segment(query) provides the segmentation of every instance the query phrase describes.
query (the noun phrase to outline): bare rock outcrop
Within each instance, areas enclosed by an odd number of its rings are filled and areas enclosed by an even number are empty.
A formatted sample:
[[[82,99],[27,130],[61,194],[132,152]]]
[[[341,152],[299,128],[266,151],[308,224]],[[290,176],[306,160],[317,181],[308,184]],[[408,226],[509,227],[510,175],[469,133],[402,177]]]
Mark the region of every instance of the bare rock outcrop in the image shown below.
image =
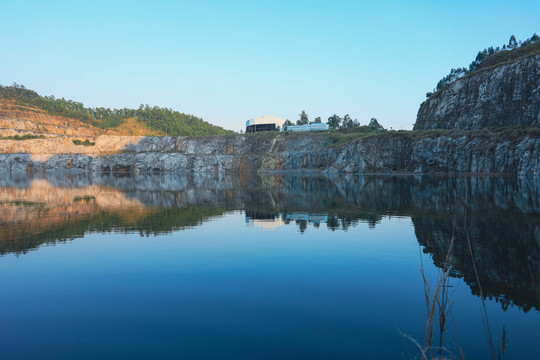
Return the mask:
[[[288,135],[284,134],[273,134],[200,137],[136,137],[102,136],[97,138],[95,146],[76,146],[68,139],[62,137],[22,141],[4,140],[0,141],[0,169],[4,172],[29,172],[34,173],[68,171],[147,173],[152,172],[197,173],[252,172],[262,171],[281,172],[364,173],[470,173],[507,174],[540,177],[540,138],[525,134],[513,139],[494,140],[488,137],[473,135],[418,136],[410,133],[388,132],[354,141],[340,146],[334,146],[326,133]]]
[[[461,78],[450,84],[445,88],[429,97],[420,107],[414,129],[479,129],[489,127],[523,126],[540,124],[540,55],[533,55],[514,62],[478,72]]]

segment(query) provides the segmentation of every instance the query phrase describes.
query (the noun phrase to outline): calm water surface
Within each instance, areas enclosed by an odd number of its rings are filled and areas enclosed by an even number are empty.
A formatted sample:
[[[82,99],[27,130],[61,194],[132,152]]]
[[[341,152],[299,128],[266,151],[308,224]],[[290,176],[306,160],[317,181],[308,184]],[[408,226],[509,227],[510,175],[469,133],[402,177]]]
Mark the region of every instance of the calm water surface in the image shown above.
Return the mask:
[[[454,237],[450,261],[452,310],[462,347],[467,358],[489,358],[480,289],[486,297],[486,308],[491,332],[500,339],[504,325],[509,341],[507,359],[538,358],[540,345],[540,182],[526,179],[368,176],[360,177],[240,176],[196,176],[150,175],[141,176],[53,175],[40,178],[5,174],[0,177],[0,341],[1,359],[192,358],[274,359],[279,358],[415,358],[419,354],[410,338],[424,343],[426,309],[421,271],[422,261],[427,275],[434,283]],[[444,345],[456,355],[460,355],[454,335]],[[478,271],[478,281],[474,272],[473,259]],[[449,325],[449,333],[455,334],[454,326]]]

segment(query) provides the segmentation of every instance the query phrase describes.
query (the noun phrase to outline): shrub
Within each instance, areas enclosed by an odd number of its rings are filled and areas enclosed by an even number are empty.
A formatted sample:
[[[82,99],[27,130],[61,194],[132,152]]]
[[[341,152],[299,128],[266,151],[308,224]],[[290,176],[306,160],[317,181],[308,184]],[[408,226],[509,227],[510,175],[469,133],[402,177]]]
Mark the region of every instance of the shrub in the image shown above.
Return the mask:
[[[90,146],[94,146],[95,144],[95,142],[91,142],[87,139],[83,141],[79,139],[75,139],[71,141],[76,145]]]
[[[5,140],[15,140],[19,141],[22,140],[41,139],[45,138],[45,136],[43,135],[38,135],[26,134],[21,136],[19,135],[15,135],[11,136],[3,137],[0,136],[0,139]]]

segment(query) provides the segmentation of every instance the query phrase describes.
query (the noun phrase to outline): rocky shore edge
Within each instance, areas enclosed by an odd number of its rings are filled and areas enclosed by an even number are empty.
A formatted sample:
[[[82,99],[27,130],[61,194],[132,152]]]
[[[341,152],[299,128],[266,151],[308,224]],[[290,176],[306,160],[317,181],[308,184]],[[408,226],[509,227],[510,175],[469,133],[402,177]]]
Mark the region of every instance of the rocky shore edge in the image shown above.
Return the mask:
[[[331,136],[327,132],[298,134],[276,133],[203,137],[160,137],[100,136],[96,138],[94,146],[75,145],[70,138],[61,136],[23,141],[9,140],[0,140],[0,169],[4,172],[76,172],[80,171],[138,173],[157,172],[191,173],[196,172],[267,172],[355,173],[360,174],[374,173],[455,174],[498,174],[540,177],[540,138],[523,131],[517,137],[495,138],[471,132],[441,132],[395,131],[357,138],[342,138]]]

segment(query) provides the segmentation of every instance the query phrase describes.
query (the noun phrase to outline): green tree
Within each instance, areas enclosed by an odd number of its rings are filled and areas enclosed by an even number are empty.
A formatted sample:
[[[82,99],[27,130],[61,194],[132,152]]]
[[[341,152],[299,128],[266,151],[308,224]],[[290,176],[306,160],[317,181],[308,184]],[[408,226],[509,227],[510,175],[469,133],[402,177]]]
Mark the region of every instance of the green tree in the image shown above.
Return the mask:
[[[327,123],[331,129],[337,129],[340,127],[342,119],[336,114],[333,114],[330,118],[329,116]]]
[[[283,126],[283,130],[286,131],[287,131],[289,125],[290,126],[294,125],[291,121],[287,119],[284,123]]]
[[[309,124],[309,121],[308,116],[304,110],[303,109],[301,114],[299,114],[300,118],[297,122],[297,125],[305,125]]]
[[[369,127],[375,130],[384,130],[384,127],[378,123],[377,119],[375,118],[371,118],[370,122],[368,126]]]
[[[354,125],[354,123],[352,119],[349,114],[346,114],[343,119],[343,121],[341,127],[341,128],[345,129],[349,129],[353,127]]]
[[[317,117],[315,118],[313,123],[322,123],[322,121],[321,117]]]
[[[513,49],[517,47],[518,45],[516,38],[514,35],[511,35],[509,42],[507,47],[511,49]]]

